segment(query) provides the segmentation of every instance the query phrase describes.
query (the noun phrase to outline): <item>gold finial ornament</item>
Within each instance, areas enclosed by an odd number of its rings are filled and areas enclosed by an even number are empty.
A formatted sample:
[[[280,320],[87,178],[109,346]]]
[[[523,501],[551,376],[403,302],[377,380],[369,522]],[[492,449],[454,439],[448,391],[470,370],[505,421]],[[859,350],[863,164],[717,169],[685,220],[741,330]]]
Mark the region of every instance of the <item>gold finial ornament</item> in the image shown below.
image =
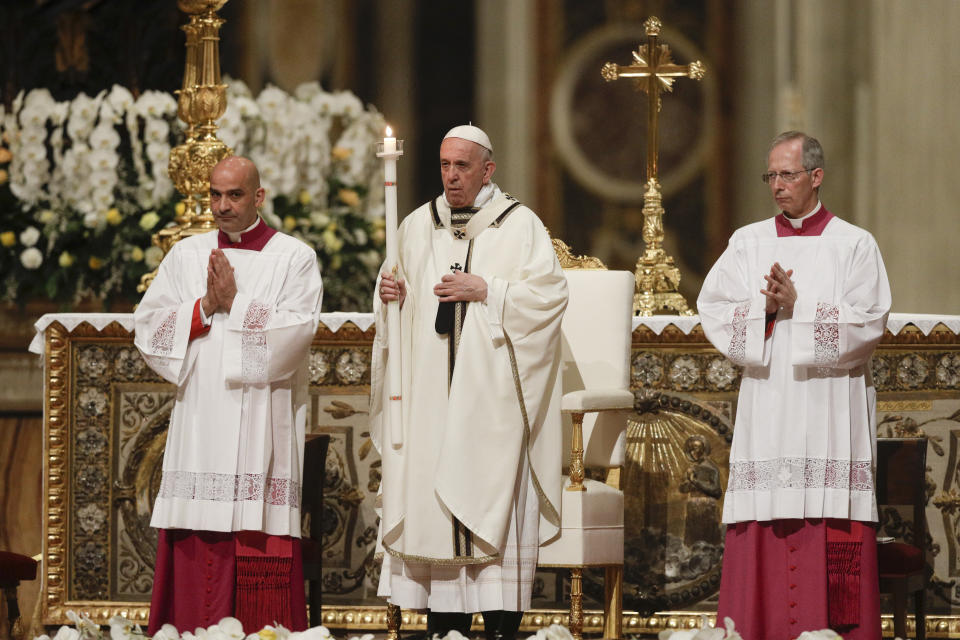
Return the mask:
[[[166,254],[175,243],[182,238],[210,231],[216,228],[209,197],[209,177],[213,167],[232,152],[216,135],[216,120],[222,116],[226,108],[226,85],[221,82],[219,51],[219,31],[224,21],[215,14],[228,0],[178,0],[177,6],[191,18],[182,28],[186,36],[186,57],[182,88],[176,92],[178,99],[178,117],[187,124],[185,141],[171,150],[168,172],[177,190],[184,195],[184,211],[175,218],[176,225],[161,230],[153,236],[152,243]],[[139,292],[145,292],[157,273],[157,269],[144,275],[138,288]]]
[[[661,247],[664,238],[662,197],[658,176],[658,117],[661,106],[661,91],[671,92],[676,78],[702,79],[707,69],[699,60],[686,65],[674,64],[669,46],[658,42],[663,23],[653,15],[643,23],[649,40],[632,54],[635,63],[624,67],[608,61],[601,69],[601,76],[608,82],[623,78],[634,78],[638,89],[646,93],[648,102],[648,129],[646,161],[646,184],[643,209],[644,221],[642,234],[646,247],[635,268],[636,288],[634,302],[634,314],[642,316],[650,316],[656,313],[671,312],[686,315],[694,314],[678,290],[680,274],[672,259]]]
[[[648,36],[659,36],[662,29],[662,23],[659,18],[655,16],[650,16],[644,23],[645,31]]]

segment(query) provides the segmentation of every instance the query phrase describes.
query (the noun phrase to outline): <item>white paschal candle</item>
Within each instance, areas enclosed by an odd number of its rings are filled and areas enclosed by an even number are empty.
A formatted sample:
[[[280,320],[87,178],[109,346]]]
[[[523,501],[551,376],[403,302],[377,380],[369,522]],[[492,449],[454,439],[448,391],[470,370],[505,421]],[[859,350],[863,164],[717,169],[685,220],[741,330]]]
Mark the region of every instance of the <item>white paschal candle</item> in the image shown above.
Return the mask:
[[[387,410],[390,417],[390,441],[395,448],[403,445],[402,411],[401,336],[400,300],[387,303],[388,377],[387,381],[389,398]],[[397,159],[402,152],[397,153],[396,137],[392,137],[392,130],[388,127],[383,142],[385,200],[386,269],[398,279],[398,245],[397,192],[396,181]]]

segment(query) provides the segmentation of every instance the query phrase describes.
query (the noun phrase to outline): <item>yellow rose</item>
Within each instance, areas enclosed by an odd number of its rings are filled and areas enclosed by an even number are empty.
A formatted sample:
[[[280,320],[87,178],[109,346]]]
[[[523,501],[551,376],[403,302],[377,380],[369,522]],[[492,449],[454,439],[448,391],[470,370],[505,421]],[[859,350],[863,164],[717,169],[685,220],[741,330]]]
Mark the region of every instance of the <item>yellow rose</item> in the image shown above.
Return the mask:
[[[332,221],[326,226],[325,230],[331,232],[331,233],[335,232],[338,228],[338,225],[336,221]]]
[[[106,216],[106,220],[109,224],[114,226],[118,225],[123,221],[123,217],[117,208],[112,208],[107,211]]]
[[[8,177],[8,173],[6,170],[0,169],[0,184],[3,184],[7,182],[9,175]]]
[[[357,192],[352,189],[340,189],[338,192],[338,198],[345,204],[356,209],[360,204],[360,198]]]
[[[89,268],[93,270],[98,270],[102,268],[104,264],[102,260],[92,255],[89,259],[88,264]]]
[[[39,215],[39,221],[44,224],[48,224],[52,222],[57,218],[55,212],[49,209],[44,209]]]
[[[144,257],[144,251],[140,247],[134,246],[130,253],[130,259],[135,262],[140,262]]]
[[[0,234],[0,244],[5,247],[13,247],[16,243],[16,236],[15,232],[11,231],[7,231]]]
[[[331,151],[332,157],[336,160],[345,160],[349,158],[352,153],[352,150],[344,147],[336,146]]]
[[[373,220],[373,226],[378,229],[385,229],[386,223],[384,217],[378,217]]]
[[[151,211],[144,214],[141,218],[139,224],[143,230],[148,231],[152,229],[159,221],[159,217],[157,213],[153,211]]]
[[[299,201],[301,205],[306,206],[310,204],[312,200],[311,194],[307,190],[302,190],[299,194]]]
[[[335,254],[341,250],[344,244],[342,239],[336,236],[336,234],[329,228],[322,233],[323,245],[329,253]]]
[[[4,147],[0,147],[0,164],[8,163],[12,158],[12,153],[8,149]]]
[[[257,635],[263,640],[277,640],[277,636],[276,632],[272,629],[265,628],[260,630]]]
[[[58,260],[59,265],[63,268],[67,268],[73,265],[75,261],[74,257],[70,253],[65,251],[66,252],[61,253]]]
[[[185,213],[186,209],[186,204],[182,201],[176,203],[175,207],[175,211],[176,215],[181,216]]]
[[[297,220],[294,216],[288,215],[283,220],[283,225],[285,230],[289,232],[296,228],[297,224]]]

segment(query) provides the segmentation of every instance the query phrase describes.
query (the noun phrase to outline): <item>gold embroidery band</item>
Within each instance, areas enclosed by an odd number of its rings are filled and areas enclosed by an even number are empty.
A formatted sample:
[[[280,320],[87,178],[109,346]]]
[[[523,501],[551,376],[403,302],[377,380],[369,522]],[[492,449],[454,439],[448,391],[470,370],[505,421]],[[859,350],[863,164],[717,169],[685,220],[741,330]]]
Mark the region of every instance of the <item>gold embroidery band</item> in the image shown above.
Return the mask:
[[[404,553],[393,550],[389,547],[385,547],[386,552],[392,556],[408,562],[415,562],[439,566],[477,565],[489,563],[499,559],[499,554],[475,557],[443,558],[435,558]]]
[[[543,490],[531,460],[529,452],[530,427],[522,390],[522,386],[518,370],[513,344],[508,334],[504,332],[505,339],[507,347],[523,422],[523,447],[528,460],[531,478],[547,517],[559,526],[560,520],[559,514],[556,508],[548,498]]]

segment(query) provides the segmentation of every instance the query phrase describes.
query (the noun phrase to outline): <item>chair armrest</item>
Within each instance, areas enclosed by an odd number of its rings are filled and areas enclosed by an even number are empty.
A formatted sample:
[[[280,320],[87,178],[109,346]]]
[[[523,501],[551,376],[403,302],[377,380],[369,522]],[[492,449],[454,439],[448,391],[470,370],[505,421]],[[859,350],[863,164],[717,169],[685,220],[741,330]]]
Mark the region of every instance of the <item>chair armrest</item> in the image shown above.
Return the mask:
[[[634,404],[634,396],[630,390],[619,388],[603,388],[599,389],[588,389],[573,391],[563,394],[561,402],[561,409],[565,412],[586,412],[612,410],[631,409]]]

